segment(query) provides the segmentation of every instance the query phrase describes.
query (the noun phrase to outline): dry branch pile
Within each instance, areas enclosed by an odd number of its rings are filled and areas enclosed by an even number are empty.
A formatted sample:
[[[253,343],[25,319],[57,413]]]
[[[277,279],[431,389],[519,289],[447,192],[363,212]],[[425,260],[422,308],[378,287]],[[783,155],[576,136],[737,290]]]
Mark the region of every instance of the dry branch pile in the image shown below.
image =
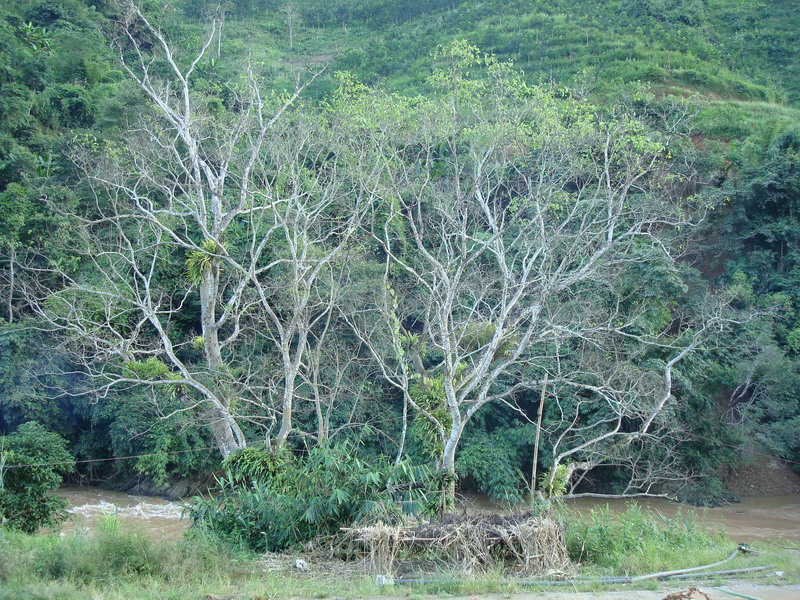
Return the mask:
[[[411,557],[423,553],[434,556],[450,568],[456,568],[465,573],[480,573],[502,568],[513,568],[521,574],[529,575],[566,571],[571,565],[568,556],[562,527],[551,519],[533,516],[531,512],[512,515],[489,514],[464,516],[448,515],[435,522],[412,527],[378,524],[350,530],[352,538],[363,545],[369,556],[372,573],[387,574],[394,573],[396,560],[399,554]]]

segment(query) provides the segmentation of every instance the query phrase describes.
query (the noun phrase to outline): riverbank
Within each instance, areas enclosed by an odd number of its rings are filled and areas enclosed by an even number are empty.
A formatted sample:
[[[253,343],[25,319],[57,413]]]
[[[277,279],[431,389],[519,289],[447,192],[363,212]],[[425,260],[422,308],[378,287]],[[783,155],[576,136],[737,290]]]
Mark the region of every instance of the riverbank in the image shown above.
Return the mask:
[[[725,532],[734,543],[751,543],[758,540],[783,539],[800,540],[800,493],[791,495],[742,497],[740,502],[712,508],[702,508],[658,498],[600,501],[589,498],[577,499],[566,504],[584,515],[606,505],[613,514],[621,514],[634,502],[643,508],[666,518],[694,518],[699,527],[709,532]]]
[[[415,569],[438,581],[420,585],[377,586],[367,557],[324,543],[281,554],[253,554],[197,531],[171,538],[140,527],[150,519],[175,519],[177,505],[144,502],[140,496],[103,497],[104,491],[74,490],[73,500],[99,500],[93,507],[117,506],[120,510],[97,516],[92,527],[74,527],[70,530],[29,535],[0,530],[0,600],[84,600],[191,600],[205,598],[240,600],[299,598],[418,598],[426,596],[480,596],[486,600],[592,598],[596,600],[633,599],[657,600],[695,585],[708,592],[709,599],[720,600],[726,596],[711,589],[725,584],[729,590],[758,598],[782,600],[797,597],[800,580],[800,540],[757,541],[750,547],[757,552],[742,553],[712,570],[766,569],[747,573],[749,581],[734,581],[693,573],[687,579],[665,581],[647,580],[612,588],[601,583],[603,577],[642,574],[714,564],[730,555],[733,544],[725,535],[710,536],[694,526],[677,520],[660,520],[637,508],[609,521],[609,514],[590,517],[564,514],[569,540],[580,542],[570,550],[574,566],[563,573],[545,573],[545,580],[566,579],[567,585],[524,586],[513,567],[479,576],[427,570],[415,559],[401,566],[405,576],[414,576]],[[73,518],[86,518],[85,504],[73,507]],[[140,519],[138,528],[123,523],[122,517]],[[761,585],[762,595],[747,592]],[[298,559],[305,568],[296,568]]]
[[[740,503],[712,508],[701,508],[657,498],[596,500],[588,498],[570,501],[566,504],[581,514],[607,507],[613,515],[622,513],[634,502],[652,513],[671,519],[679,516],[694,519],[698,526],[706,531],[715,532],[724,531],[735,543],[749,543],[760,540],[779,539],[800,540],[800,494],[744,497]],[[58,491],[69,501],[71,517],[64,525],[61,531],[68,533],[78,529],[94,529],[105,514],[116,514],[125,526],[138,529],[157,539],[178,539],[188,528],[188,522],[181,518],[183,504],[179,501],[169,501],[157,496],[136,495],[93,487],[67,486]],[[476,496],[466,498],[466,510],[502,511],[502,507]]]
[[[0,600],[199,600],[204,598],[234,600],[274,600],[306,598],[374,599],[393,600],[434,596],[489,600],[584,600],[658,600],[696,584],[714,600],[730,597],[711,589],[719,587],[765,600],[788,600],[800,596],[800,542],[761,543],[753,547],[760,553],[739,556],[724,566],[733,569],[770,565],[770,569],[753,576],[750,581],[710,579],[697,575],[688,580],[642,583],[613,588],[590,582],[568,587],[546,587],[531,589],[509,579],[513,574],[498,574],[419,586],[377,586],[374,576],[368,574],[368,560],[344,561],[326,558],[324,552],[257,556],[236,552],[207,538],[194,536],[176,542],[151,540],[139,532],[126,531],[113,519],[108,519],[98,530],[90,534],[76,533],[63,536],[52,534],[32,536],[0,530]],[[583,577],[599,576],[600,570],[589,568],[580,570]],[[307,562],[307,568],[299,571],[294,565],[300,557]],[[721,547],[711,553],[727,554],[727,550]]]
[[[522,585],[513,570],[476,577],[436,573],[439,584],[376,586],[366,557],[343,560],[327,547],[282,554],[259,555],[241,551],[194,532],[184,536],[188,523],[180,518],[182,506],[159,498],[135,496],[90,488],[66,488],[60,492],[70,500],[72,517],[62,530],[32,536],[0,530],[0,600],[185,600],[216,598],[231,600],[326,598],[388,600],[439,596],[504,600],[577,600],[658,600],[696,585],[713,600],[732,597],[712,589],[718,587],[764,600],[788,600],[800,597],[800,539],[791,528],[773,537],[783,539],[748,539],[756,553],[743,554],[713,570],[769,567],[748,575],[748,580],[710,579],[694,573],[687,579],[668,581],[645,581],[612,588],[600,583],[600,577],[640,574],[691,567],[718,561],[727,556],[735,545],[726,535],[708,537],[691,552],[668,545],[638,545],[633,551],[617,552],[617,563],[587,562],[592,538],[586,537],[587,552],[576,553],[574,573],[548,574],[545,578],[580,577],[582,581],[565,586],[538,586],[533,588]],[[748,513],[755,524],[763,520],[756,511],[761,502],[761,511],[780,510],[779,516],[795,527],[800,526],[790,510],[800,510],[800,497],[781,498],[764,507],[768,499],[749,499],[743,504],[723,508]],[[698,512],[696,529],[664,514],[668,510],[657,503],[648,511],[627,516],[629,527],[643,520],[664,525],[669,522],[699,539],[709,513],[723,515],[720,508]],[[602,534],[599,549],[610,554],[621,533],[601,518],[594,521],[595,534]],[[612,503],[607,512],[616,518],[623,507]],[[570,520],[587,515],[589,506],[584,506]],[[299,558],[308,565],[302,572],[294,566]]]
[[[728,474],[725,480],[726,487],[742,498],[757,497],[768,497],[794,495],[800,495],[800,475],[785,462],[775,458],[761,454],[746,455],[750,460],[740,464]]]

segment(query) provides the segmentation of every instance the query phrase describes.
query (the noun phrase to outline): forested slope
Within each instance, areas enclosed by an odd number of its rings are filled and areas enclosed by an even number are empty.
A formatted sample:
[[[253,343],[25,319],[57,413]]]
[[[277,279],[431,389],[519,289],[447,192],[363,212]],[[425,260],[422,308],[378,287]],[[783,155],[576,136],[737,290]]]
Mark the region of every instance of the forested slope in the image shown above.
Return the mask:
[[[524,86],[543,83],[540,101],[585,121],[587,131],[627,111],[659,135],[677,119],[688,126],[669,153],[688,182],[679,195],[707,213],[699,234],[682,241],[680,262],[641,261],[604,294],[631,302],[624,310],[650,310],[636,334],[661,332],[675,343],[708,289],[727,296],[731,309],[760,315],[732,326],[679,365],[671,381],[672,417],[682,426],[668,458],[660,449],[640,449],[644,458],[698,476],[679,493],[698,502],[724,498],[719,478],[751,449],[799,460],[800,251],[800,95],[797,3],[681,0],[392,2],[388,0],[305,1],[239,0],[230,4],[188,86],[202,121],[235,124],[248,100],[249,67],[259,81],[268,107],[280,107],[297,82],[309,82],[308,70],[326,69],[303,92],[286,127],[312,131],[317,118],[326,143],[343,153],[347,131],[374,132],[385,126],[403,143],[439,155],[445,142],[401,138],[403,126],[421,127],[443,108],[431,100],[446,94],[435,69],[464,68],[459,77],[512,85],[513,93],[535,95]],[[0,8],[0,243],[2,247],[0,357],[0,428],[9,432],[31,419],[68,438],[78,459],[147,454],[141,459],[81,471],[89,478],[140,472],[161,480],[208,471],[219,464],[213,435],[186,387],[169,386],[169,377],[188,379],[177,365],[207,369],[209,335],[201,336],[205,260],[241,260],[248,224],[235,221],[222,246],[201,244],[196,223],[182,228],[188,242],[157,254],[159,267],[152,279],[172,305],[167,336],[180,347],[172,362],[151,338],[112,369],[123,385],[93,387],[96,373],[76,358],[76,345],[42,314],[65,309],[54,300],[36,305],[39,293],[78,281],[99,286],[95,254],[115,233],[92,238],[87,224],[107,215],[113,194],[88,185],[88,163],[123,156],[141,135],[151,102],[119,62],[135,50],[154,55],[153,78],[172,78],[154,32],[163,31],[183,64],[203,43],[211,20],[210,3],[188,0],[162,8],[154,1],[144,6],[155,29],[124,21],[125,12],[111,0],[26,0]],[[346,318],[320,318],[328,309],[296,314],[318,342],[328,335],[330,353],[299,357],[296,425],[289,445],[298,451],[334,435],[358,442],[365,456],[392,455],[405,431],[403,387],[431,419],[410,419],[407,452],[416,462],[434,462],[440,441],[430,423],[452,426],[441,398],[447,385],[436,365],[448,359],[443,351],[425,347],[420,306],[395,300],[402,352],[417,361],[405,382],[385,377],[387,365],[371,359],[387,349],[364,345],[362,330]],[[546,357],[560,356],[568,365],[579,353],[574,345],[566,354],[542,348],[527,369],[499,379],[493,395],[529,378],[540,384],[513,397],[513,403],[487,403],[465,427],[455,466],[465,485],[508,499],[519,498],[531,460],[533,425]],[[252,405],[288,394],[284,376],[299,334],[276,333],[292,303],[265,304],[261,331],[216,369],[225,393]],[[393,285],[415,298],[414,286],[384,265],[375,239],[357,237],[359,242],[342,250],[359,281],[379,280],[388,271]],[[275,145],[266,161],[294,160],[309,172],[263,176],[278,187],[322,185],[311,176],[322,150]],[[632,452],[593,471],[581,489],[622,491]],[[137,329],[121,313],[102,322],[102,303],[82,305],[86,340],[103,327],[124,337]],[[496,361],[516,343],[518,328],[498,335],[473,323],[458,332],[476,353],[496,336]],[[669,357],[665,349],[628,353],[621,341],[613,350],[644,374],[662,370]],[[333,297],[331,287],[277,270],[265,296],[294,287]],[[240,405],[246,436],[256,440],[273,431],[280,409],[260,415]],[[548,404],[543,445],[555,453],[565,406]],[[319,209],[333,224],[356,196],[341,195]],[[465,50],[435,53],[458,39],[496,56],[497,60]],[[414,257],[425,254],[399,231],[385,233]],[[603,412],[569,407],[591,426],[604,421]],[[502,128],[510,125],[483,106],[474,113]],[[464,88],[493,99],[498,89],[471,83]],[[460,129],[451,133],[460,149],[476,141]],[[342,306],[367,299],[370,290],[357,287]],[[218,292],[226,303],[238,284],[227,279]],[[283,257],[284,244],[270,241],[265,256]],[[378,154],[388,164],[401,165],[410,157]],[[521,74],[512,76],[498,67],[510,58]],[[327,181],[327,194],[355,183]],[[634,430],[639,415],[630,414],[619,425]],[[317,391],[333,397],[323,414]],[[550,469],[554,457],[543,451],[541,469]],[[258,315],[254,298],[242,321]],[[449,174],[444,166],[428,174],[433,179]],[[153,179],[167,190],[169,176]],[[358,81],[381,91],[374,97]],[[258,380],[258,369],[274,374]]]

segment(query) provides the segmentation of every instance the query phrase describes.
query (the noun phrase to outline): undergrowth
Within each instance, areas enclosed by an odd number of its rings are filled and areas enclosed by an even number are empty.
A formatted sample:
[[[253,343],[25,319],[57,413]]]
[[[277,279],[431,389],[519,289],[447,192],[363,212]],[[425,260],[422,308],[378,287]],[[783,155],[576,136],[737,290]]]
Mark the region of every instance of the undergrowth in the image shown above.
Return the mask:
[[[32,535],[0,528],[0,600],[182,600],[213,595],[241,595],[245,598],[285,598],[296,597],[317,598],[333,596],[346,597],[380,594],[369,577],[335,577],[315,570],[301,574],[291,571],[265,572],[259,567],[258,556],[252,553],[235,552],[201,532],[194,531],[178,542],[154,540],[142,533],[121,528],[116,518],[110,515],[92,532],[78,532],[63,536],[54,533]]]
[[[649,511],[633,503],[624,513],[613,515],[608,507],[595,509],[587,515],[569,515],[567,529],[567,547],[571,559],[579,564],[620,575],[639,574],[711,563],[724,558],[725,552],[733,549],[734,545],[722,534],[714,535],[700,528],[693,513],[687,514],[680,513],[671,519]]]
[[[42,583],[68,580],[71,584],[106,583],[145,578],[166,581],[180,581],[185,578],[216,578],[228,571],[232,556],[227,549],[217,544],[210,538],[193,535],[181,541],[172,543],[154,541],[141,532],[122,530],[116,516],[108,515],[100,523],[96,531],[88,533],[29,535],[0,528],[0,582],[38,580]]]
[[[180,542],[158,541],[121,528],[111,516],[93,533],[29,535],[0,528],[0,600],[182,600],[210,595],[263,599],[344,597],[349,598],[401,594],[411,597],[452,594],[473,595],[483,593],[506,594],[533,591],[514,583],[506,573],[495,572],[478,578],[455,577],[453,581],[421,586],[377,587],[372,576],[330,571],[310,558],[308,572],[264,570],[259,556],[251,553],[236,553],[195,530]],[[640,573],[703,564],[724,558],[733,546],[726,538],[702,533],[690,519],[663,520],[636,507],[616,519],[605,509],[570,522],[568,532],[571,548],[585,553],[579,575],[606,574]],[[730,562],[730,568],[769,564],[785,575],[768,579],[773,584],[800,582],[799,544],[785,539],[775,543],[763,542],[753,546],[761,554],[741,556]],[[591,582],[575,587],[583,591],[609,589]],[[658,583],[645,582],[633,587],[653,589]]]
[[[404,515],[431,512],[430,489],[432,477],[428,469],[402,461],[396,465],[383,460],[370,464],[359,459],[353,446],[343,442],[337,445],[312,449],[307,456],[296,459],[285,458],[277,462],[265,451],[242,451],[227,462],[228,474],[219,480],[218,493],[209,499],[196,498],[187,511],[195,530],[209,532],[232,546],[254,551],[281,551],[321,536],[331,536],[354,524],[380,520],[387,522],[402,520]]]

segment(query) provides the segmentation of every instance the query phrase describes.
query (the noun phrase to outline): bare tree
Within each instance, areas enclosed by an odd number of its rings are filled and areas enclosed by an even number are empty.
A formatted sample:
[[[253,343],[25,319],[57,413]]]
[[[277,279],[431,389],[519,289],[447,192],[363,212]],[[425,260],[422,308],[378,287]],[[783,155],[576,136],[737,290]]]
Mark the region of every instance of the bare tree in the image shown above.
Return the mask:
[[[693,474],[687,473],[680,463],[676,450],[686,440],[674,410],[673,382],[676,366],[700,347],[713,348],[720,333],[737,321],[723,302],[709,297],[706,306],[693,308],[694,314],[673,314],[666,327],[647,335],[636,334],[633,327],[608,329],[603,347],[591,340],[580,340],[580,351],[554,355],[553,367],[561,386],[550,403],[556,416],[552,418],[548,433],[551,441],[551,468],[547,475],[546,486],[564,485],[558,492],[571,496],[592,470],[599,466],[613,466],[629,477],[619,495],[662,495],[665,484],[673,493],[691,481]],[[601,367],[597,363],[611,363]]]
[[[285,18],[289,41],[290,49],[293,49],[294,28],[299,24],[301,15],[295,2],[289,1],[281,6],[280,11]]]
[[[214,14],[203,48],[189,60],[177,56],[166,37],[134,3],[125,2],[118,43],[123,67],[143,92],[151,108],[127,133],[124,142],[101,147],[89,142],[76,149],[74,158],[94,193],[94,202],[77,210],[53,205],[77,224],[75,250],[85,265],[77,274],[58,269],[59,284],[31,295],[43,321],[69,335],[68,346],[99,394],[122,384],[168,385],[187,390],[186,410],[203,407],[223,457],[248,444],[241,425],[244,419],[264,428],[269,443],[273,424],[281,423],[273,442],[284,444],[293,427],[293,403],[311,330],[331,311],[332,293],[322,281],[355,232],[362,212],[361,197],[346,186],[334,153],[338,132],[319,117],[290,111],[313,74],[284,100],[263,96],[256,75],[248,70],[243,82],[231,85],[232,106],[218,115],[193,88],[192,75],[205,58],[222,19]],[[177,339],[178,322],[192,317],[188,308],[197,290],[200,335],[192,339]],[[143,373],[137,364],[149,357],[163,361],[167,368]],[[175,263],[185,262],[183,272],[176,271]]]
[[[545,371],[556,386],[578,388],[594,406],[607,401],[614,414],[582,443],[555,451],[557,461],[599,445],[626,425],[635,440],[655,433],[654,422],[671,400],[671,368],[700,344],[706,327],[671,318],[642,332],[643,318],[655,306],[626,292],[622,284],[638,264],[657,265],[667,277],[676,277],[674,236],[692,226],[686,207],[674,192],[681,179],[666,158],[672,136],[652,132],[629,111],[601,113],[554,90],[527,87],[509,67],[458,43],[439,54],[445,65],[431,80],[445,91],[442,99],[408,101],[355,87],[348,101],[352,115],[382,169],[379,176],[363,177],[361,184],[383,200],[370,231],[386,256],[385,279],[362,310],[352,307],[352,322],[370,347],[387,381],[404,394],[405,401],[432,424],[440,437],[439,464],[453,497],[456,450],[469,420],[488,402],[514,403],[522,392],[540,387]],[[657,383],[653,369],[639,367],[635,360],[643,348],[661,345],[675,349]],[[578,408],[569,432],[584,431]],[[565,354],[570,354],[573,371],[557,369]],[[482,69],[483,77],[474,79],[468,72]],[[584,464],[586,470],[601,463]]]

